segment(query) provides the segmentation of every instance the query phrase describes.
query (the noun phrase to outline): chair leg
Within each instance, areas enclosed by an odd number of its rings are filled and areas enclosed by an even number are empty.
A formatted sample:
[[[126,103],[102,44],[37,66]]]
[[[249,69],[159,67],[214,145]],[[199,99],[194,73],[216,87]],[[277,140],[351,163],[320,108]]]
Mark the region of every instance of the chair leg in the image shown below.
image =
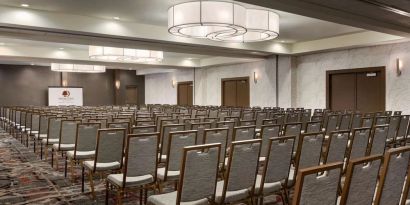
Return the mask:
[[[122,188],[119,188],[117,192],[117,199],[118,203],[117,204],[121,205],[122,203],[123,192]]]
[[[96,198],[96,196],[94,188],[93,175],[92,170],[89,170],[89,179],[91,190],[93,200],[97,199]]]
[[[109,183],[107,179],[106,183],[106,187],[105,200],[105,204],[108,205],[109,193]]]
[[[40,158],[42,161],[43,157],[43,146],[41,142],[40,143]]]
[[[67,176],[67,162],[68,158],[66,155],[65,160],[65,164],[64,173],[65,179]]]
[[[82,183],[81,190],[83,194],[84,192],[84,173],[85,169],[83,165],[84,164],[81,164],[82,168],[82,178],[81,179]]]
[[[142,205],[143,199],[143,187],[141,187],[140,192],[139,201],[140,205]]]
[[[55,152],[55,160],[56,168],[57,172],[59,169],[59,158],[58,153],[59,155],[58,150],[54,150]]]
[[[36,152],[36,140],[34,137],[33,142],[33,150],[35,154]]]
[[[54,151],[52,147],[51,152],[51,165],[53,168],[54,158]],[[48,150],[47,151],[48,153]]]
[[[75,160],[71,159],[70,160],[70,169],[71,177],[72,181],[75,181],[76,178],[74,170],[75,171],[74,169],[75,165]]]

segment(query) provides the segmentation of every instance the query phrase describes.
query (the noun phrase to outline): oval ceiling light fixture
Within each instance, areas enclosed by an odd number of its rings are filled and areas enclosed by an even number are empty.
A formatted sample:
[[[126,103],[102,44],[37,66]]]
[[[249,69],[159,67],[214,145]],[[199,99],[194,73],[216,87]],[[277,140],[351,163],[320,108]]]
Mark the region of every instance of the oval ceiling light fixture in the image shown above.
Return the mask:
[[[178,4],[173,6],[168,9],[168,32],[174,35],[192,38],[209,38],[210,35],[214,36],[218,34],[223,34],[226,36],[236,36],[246,33],[246,8],[238,4],[232,2],[216,1],[195,1]]]
[[[72,64],[68,64],[52,63],[51,65],[51,69],[52,71],[63,72],[70,72],[89,73],[103,73],[106,71],[106,67],[105,66],[95,65],[86,65]]]
[[[218,41],[231,42],[257,42],[271,40],[277,38],[279,35],[279,15],[273,12],[268,10],[256,9],[246,9],[246,27],[247,31],[244,35],[234,36],[227,35],[223,33],[215,33],[209,37],[210,39]]]
[[[89,46],[89,58],[91,59],[105,61],[123,62],[136,63],[152,63],[161,62],[163,59],[163,52],[161,51],[142,50],[138,49],[122,48],[111,47],[97,46]]]

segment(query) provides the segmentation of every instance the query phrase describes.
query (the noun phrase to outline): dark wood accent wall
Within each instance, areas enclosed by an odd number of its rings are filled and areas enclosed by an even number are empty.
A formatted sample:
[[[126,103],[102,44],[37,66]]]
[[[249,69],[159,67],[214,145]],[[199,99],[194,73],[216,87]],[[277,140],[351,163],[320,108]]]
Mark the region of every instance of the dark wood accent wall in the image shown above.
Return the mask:
[[[144,76],[136,76],[135,71],[125,70],[113,70],[109,69],[104,73],[95,74],[83,73],[64,73],[64,78],[62,73],[50,71],[50,67],[46,66],[14,65],[0,65],[0,105],[48,105],[48,86],[61,86],[63,79],[67,79],[67,86],[74,86],[83,87],[84,99],[84,105],[90,106],[119,104],[121,105],[126,104],[126,86],[138,86],[138,100],[139,104],[145,104],[145,84]],[[119,79],[121,84],[120,89],[116,90],[115,85],[116,76]]]
[[[226,106],[249,107],[250,103],[250,94],[249,77],[239,77],[237,78],[225,78],[221,80],[221,87],[222,91],[221,94],[222,94],[221,98],[222,102],[221,105]]]

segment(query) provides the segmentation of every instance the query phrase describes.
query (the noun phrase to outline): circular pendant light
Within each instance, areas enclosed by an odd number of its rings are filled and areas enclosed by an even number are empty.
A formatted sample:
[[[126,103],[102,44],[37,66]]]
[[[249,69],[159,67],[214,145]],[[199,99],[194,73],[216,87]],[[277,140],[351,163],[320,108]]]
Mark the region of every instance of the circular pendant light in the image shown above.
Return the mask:
[[[51,69],[52,71],[63,72],[71,72],[90,73],[102,73],[106,71],[106,67],[105,66],[95,65],[88,65],[70,64],[66,64],[52,63],[51,65]]]
[[[279,15],[271,11],[258,9],[246,9],[246,26],[247,32],[242,35],[232,36],[228,33],[229,34],[219,33],[215,33],[209,36],[210,39],[218,41],[233,42],[254,42],[265,41],[273,39],[279,36]]]
[[[161,51],[142,50],[138,49],[122,48],[111,47],[97,46],[89,46],[89,55],[90,59],[106,61],[126,62],[135,63],[150,63],[161,62],[163,59],[163,52]]]
[[[246,33],[245,22],[246,24],[246,9],[242,6],[233,2],[213,1],[195,1],[193,2],[188,2],[175,5],[168,9],[168,31],[174,35],[192,38],[209,38],[209,36],[214,36],[219,34],[223,34],[227,36],[236,36]]]

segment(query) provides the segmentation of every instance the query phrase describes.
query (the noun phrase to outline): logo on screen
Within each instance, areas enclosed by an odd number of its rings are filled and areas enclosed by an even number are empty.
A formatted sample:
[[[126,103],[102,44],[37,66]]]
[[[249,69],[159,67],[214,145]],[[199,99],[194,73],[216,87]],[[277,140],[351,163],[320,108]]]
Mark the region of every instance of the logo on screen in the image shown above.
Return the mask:
[[[62,96],[65,97],[69,97],[70,96],[70,92],[68,90],[64,90],[62,93]]]

